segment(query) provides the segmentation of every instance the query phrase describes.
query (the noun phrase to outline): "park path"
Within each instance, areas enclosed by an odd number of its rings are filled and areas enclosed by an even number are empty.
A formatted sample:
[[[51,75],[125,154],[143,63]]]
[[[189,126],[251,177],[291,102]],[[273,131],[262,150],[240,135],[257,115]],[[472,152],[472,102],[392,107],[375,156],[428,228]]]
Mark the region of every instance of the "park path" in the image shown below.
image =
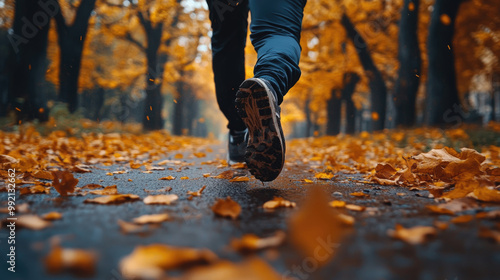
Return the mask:
[[[224,144],[210,142],[173,153],[154,161],[148,171],[143,168],[134,169],[126,165],[96,165],[91,167],[92,172],[74,174],[79,181],[77,187],[93,184],[108,186],[116,185],[118,193],[140,196],[140,200],[110,205],[84,202],[97,196],[81,189],[80,194],[63,197],[53,190],[48,194],[27,194],[20,197],[17,203],[27,203],[31,212],[40,215],[51,212],[63,213],[63,217],[42,230],[20,229],[16,230],[16,273],[7,272],[6,242],[7,232],[4,226],[0,232],[2,253],[0,279],[74,279],[78,273],[66,271],[54,275],[48,273],[44,258],[53,250],[54,242],[63,248],[76,248],[88,250],[96,255],[95,271],[89,279],[124,279],[119,263],[139,245],[162,244],[179,247],[205,248],[211,251],[220,259],[233,263],[248,264],[229,268],[247,274],[248,279],[274,279],[271,273],[278,273],[282,279],[398,279],[498,279],[499,271],[495,263],[500,263],[500,247],[486,239],[477,238],[480,225],[494,225],[494,221],[474,220],[462,223],[449,222],[453,216],[432,214],[424,206],[436,203],[425,190],[410,190],[406,188],[368,184],[361,174],[339,172],[332,178],[324,180],[314,175],[322,169],[312,162],[302,161],[295,156],[293,146],[287,151],[290,159],[278,179],[264,184],[250,176],[245,169],[236,169],[224,165]],[[311,193],[313,189],[321,189],[325,201],[342,201],[352,206],[340,210],[353,225],[341,230],[345,236],[341,242],[335,239],[335,249],[330,248],[328,236],[322,241],[307,232],[318,224],[320,228],[329,228],[328,211],[311,209]],[[231,246],[231,241],[247,234],[254,234],[259,237],[279,236],[283,231],[287,237],[279,246],[243,253]],[[439,228],[427,242],[415,245],[389,236],[388,232],[398,224],[405,227],[428,226]],[[167,221],[147,226],[134,233],[124,233],[117,220],[130,222],[138,216],[167,213],[170,217]],[[229,197],[241,206],[241,212],[236,219],[215,216],[212,207],[216,201]],[[179,198],[169,205],[147,205],[142,200],[149,195],[174,194]],[[304,239],[310,238],[321,253],[304,254],[289,236],[296,235]],[[296,207],[264,209],[263,204],[276,197],[296,203]],[[176,267],[168,272],[169,276],[182,277],[190,268]],[[309,208],[303,215],[310,215],[312,222],[292,222],[304,208]],[[266,266],[253,277],[247,268]],[[186,193],[197,191],[206,186],[198,197]],[[499,207],[494,205],[483,205],[483,209],[493,210]],[[476,214],[476,209],[472,207],[463,214]],[[7,192],[0,195],[2,201],[6,200]],[[159,180],[171,175],[173,180]]]

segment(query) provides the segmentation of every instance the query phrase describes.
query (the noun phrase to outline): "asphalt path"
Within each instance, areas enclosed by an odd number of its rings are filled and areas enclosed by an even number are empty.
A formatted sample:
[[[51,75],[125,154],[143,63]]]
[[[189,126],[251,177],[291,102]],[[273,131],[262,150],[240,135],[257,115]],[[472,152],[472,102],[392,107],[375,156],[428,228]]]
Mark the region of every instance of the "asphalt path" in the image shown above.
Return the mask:
[[[156,243],[210,249],[222,259],[239,262],[244,256],[228,247],[230,240],[251,232],[259,236],[270,236],[278,230],[287,231],[287,220],[297,209],[283,208],[268,212],[262,208],[263,203],[277,196],[296,202],[300,206],[312,186],[319,185],[330,195],[329,200],[341,200],[358,205],[377,208],[377,212],[350,212],[356,219],[355,228],[338,249],[335,258],[327,265],[318,269],[309,267],[307,261],[287,243],[278,248],[278,257],[269,258],[269,252],[264,251],[257,254],[267,261],[277,272],[301,279],[453,279],[500,279],[500,245],[478,237],[478,230],[480,225],[493,227],[495,221],[475,220],[465,224],[450,224],[448,228],[423,245],[411,245],[388,236],[387,231],[400,224],[406,227],[421,225],[432,225],[435,220],[448,221],[453,217],[444,215],[436,216],[425,209],[425,205],[435,204],[426,191],[413,191],[403,188],[371,185],[353,182],[345,179],[362,179],[361,175],[340,173],[337,179],[306,184],[301,179],[312,177],[308,171],[312,166],[289,163],[278,179],[264,184],[254,179],[247,182],[234,182],[202,176],[207,173],[216,175],[230,168],[200,163],[223,156],[222,146],[214,146],[206,158],[190,157],[187,151],[185,159],[179,161],[194,165],[171,165],[175,171],[155,171],[151,174],[145,174],[137,169],[128,169],[128,173],[108,176],[107,172],[124,169],[122,165],[110,166],[98,166],[90,173],[76,174],[80,187],[87,184],[117,185],[119,193],[140,195],[141,199],[148,195],[144,190],[158,190],[170,185],[172,194],[176,194],[181,198],[171,205],[146,205],[141,200],[117,205],[101,205],[84,203],[85,199],[96,197],[95,195],[60,197],[54,190],[49,194],[30,194],[18,198],[18,203],[27,202],[32,213],[41,214],[54,211],[62,213],[64,218],[53,222],[51,227],[41,230],[16,229],[16,273],[7,271],[7,229],[3,225],[0,234],[0,279],[81,279],[70,274],[48,275],[42,260],[50,250],[50,241],[55,236],[61,238],[61,247],[91,249],[98,253],[97,272],[91,279],[122,279],[118,267],[121,258],[131,253],[135,246]],[[129,221],[141,215],[167,212],[174,218],[170,221],[165,222],[143,234],[122,234],[117,220]],[[240,217],[235,220],[216,217],[210,208],[217,198],[225,198],[229,196],[243,207]],[[202,195],[189,200],[186,191],[196,191],[203,186],[207,186]],[[348,194],[357,191],[369,193],[369,198],[356,198]],[[157,179],[170,175],[176,176],[177,180],[165,181]],[[487,210],[498,209],[498,205],[483,205]],[[0,196],[0,201],[5,204],[7,193],[3,192]],[[477,210],[472,209],[464,214],[475,214]],[[179,180],[186,175],[189,180]]]

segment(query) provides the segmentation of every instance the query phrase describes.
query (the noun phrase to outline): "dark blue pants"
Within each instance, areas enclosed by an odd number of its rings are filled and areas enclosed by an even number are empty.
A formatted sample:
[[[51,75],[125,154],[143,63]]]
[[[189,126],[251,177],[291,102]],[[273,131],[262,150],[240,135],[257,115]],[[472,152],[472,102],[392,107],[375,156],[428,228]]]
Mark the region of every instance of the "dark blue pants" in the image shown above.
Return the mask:
[[[258,55],[258,59],[254,69],[254,77],[268,80],[277,94],[279,103],[283,102],[283,97],[298,80],[301,73],[298,66],[300,58],[300,36],[305,0],[207,0],[213,32],[212,41],[213,68],[217,100],[221,110],[229,121],[228,128],[235,130],[242,130],[246,127],[237,114],[234,103],[236,91],[245,78],[245,70],[244,49],[246,44],[248,11],[251,10],[250,39]]]

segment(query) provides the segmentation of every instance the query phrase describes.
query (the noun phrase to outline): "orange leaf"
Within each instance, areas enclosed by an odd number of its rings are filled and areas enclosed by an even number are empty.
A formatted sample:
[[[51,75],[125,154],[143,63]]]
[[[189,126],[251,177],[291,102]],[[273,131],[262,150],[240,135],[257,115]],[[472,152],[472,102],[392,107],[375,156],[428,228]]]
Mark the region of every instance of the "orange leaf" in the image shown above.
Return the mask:
[[[138,200],[141,198],[139,196],[132,194],[118,194],[116,195],[112,195],[102,196],[92,199],[87,199],[83,202],[86,203],[107,204],[117,204],[134,201]]]
[[[74,178],[73,174],[67,171],[54,171],[52,172],[53,180],[52,185],[60,195],[65,196],[69,193],[70,193],[74,192],[75,188],[79,181],[78,179]]]
[[[396,223],[396,230],[391,230],[393,229],[388,230],[388,235],[395,238],[402,240],[410,244],[415,245],[424,243],[428,238],[436,234],[436,229],[432,227],[428,226],[417,226],[410,228],[406,228]]]
[[[229,217],[233,219],[236,219],[239,215],[241,211],[241,206],[236,202],[229,197],[228,196],[225,200],[223,199],[218,199],[214,205],[212,207],[212,211],[217,215],[223,217]]]

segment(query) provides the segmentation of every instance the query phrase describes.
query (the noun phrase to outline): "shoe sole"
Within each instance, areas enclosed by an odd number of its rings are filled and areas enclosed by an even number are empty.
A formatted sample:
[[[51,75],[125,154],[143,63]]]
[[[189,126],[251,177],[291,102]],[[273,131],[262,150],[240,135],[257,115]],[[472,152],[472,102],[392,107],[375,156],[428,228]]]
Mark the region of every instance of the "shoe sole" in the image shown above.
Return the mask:
[[[275,99],[273,94],[262,80],[255,78],[244,81],[236,95],[236,103],[237,111],[249,130],[249,138],[245,158],[247,166],[252,174],[258,179],[262,181],[271,181],[277,178],[283,167],[285,159],[285,144],[280,121],[279,120],[274,106],[270,106],[270,101]]]

